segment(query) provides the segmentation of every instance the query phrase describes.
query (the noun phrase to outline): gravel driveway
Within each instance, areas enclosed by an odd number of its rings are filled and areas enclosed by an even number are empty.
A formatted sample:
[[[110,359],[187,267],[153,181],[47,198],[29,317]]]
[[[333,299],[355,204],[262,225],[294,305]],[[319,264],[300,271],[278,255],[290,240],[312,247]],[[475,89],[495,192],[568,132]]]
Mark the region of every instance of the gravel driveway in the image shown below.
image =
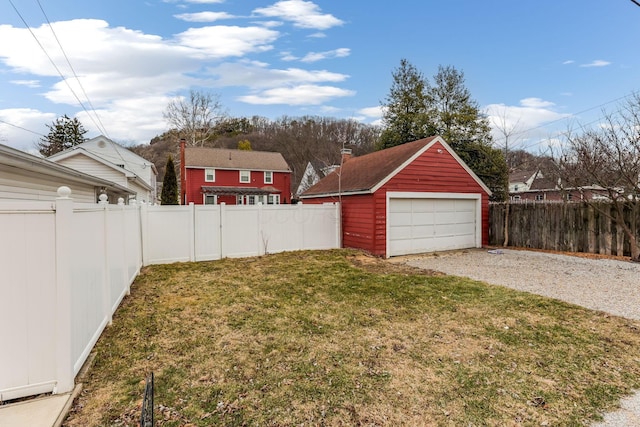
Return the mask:
[[[529,251],[519,251],[504,249],[497,250],[497,254],[484,249],[455,251],[433,255],[422,255],[393,258],[391,262],[400,262],[416,267],[435,270],[448,274],[466,277],[554,298],[585,307],[640,321],[640,264],[606,259],[591,259]],[[621,401],[621,410],[605,415],[604,422],[592,425],[595,427],[615,427],[640,426],[640,393],[634,395]]]
[[[448,274],[462,276],[554,298],[593,309],[632,319],[640,320],[640,263],[603,259],[592,259],[530,251],[498,250],[499,254],[492,254],[486,249],[469,250],[441,253],[437,255],[423,255],[394,258],[393,262],[403,262],[412,266],[440,271]]]

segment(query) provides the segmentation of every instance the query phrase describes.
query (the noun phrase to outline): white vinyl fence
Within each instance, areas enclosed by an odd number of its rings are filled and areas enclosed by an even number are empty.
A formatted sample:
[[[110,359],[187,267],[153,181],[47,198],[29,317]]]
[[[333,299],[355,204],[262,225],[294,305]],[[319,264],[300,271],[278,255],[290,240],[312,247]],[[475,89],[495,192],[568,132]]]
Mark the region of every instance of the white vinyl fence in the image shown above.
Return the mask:
[[[58,198],[51,202],[0,202],[0,401],[48,392],[63,393],[71,390],[77,374],[143,265],[184,261],[197,261],[259,255],[289,250],[337,248],[341,246],[339,205],[197,206],[135,206],[74,203],[67,187],[61,187]]]
[[[286,251],[309,249],[329,249],[341,247],[339,212],[338,204],[316,205],[193,205],[186,206],[142,206],[142,221],[144,233],[144,265],[183,261],[198,261],[213,260],[229,257],[246,257]]]

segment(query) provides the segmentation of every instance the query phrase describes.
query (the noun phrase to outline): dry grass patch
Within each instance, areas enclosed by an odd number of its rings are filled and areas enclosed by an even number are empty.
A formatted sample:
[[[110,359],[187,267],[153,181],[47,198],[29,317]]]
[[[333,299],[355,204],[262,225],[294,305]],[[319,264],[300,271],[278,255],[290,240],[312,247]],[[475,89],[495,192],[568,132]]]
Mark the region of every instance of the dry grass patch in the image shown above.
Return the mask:
[[[159,426],[264,426],[319,425],[327,426],[464,425],[584,425],[615,405],[619,398],[640,385],[640,324],[567,304],[462,278],[432,275],[349,250],[284,253],[249,259],[153,266],[144,270],[95,349],[96,359],[65,426],[136,425],[144,376],[155,371]]]

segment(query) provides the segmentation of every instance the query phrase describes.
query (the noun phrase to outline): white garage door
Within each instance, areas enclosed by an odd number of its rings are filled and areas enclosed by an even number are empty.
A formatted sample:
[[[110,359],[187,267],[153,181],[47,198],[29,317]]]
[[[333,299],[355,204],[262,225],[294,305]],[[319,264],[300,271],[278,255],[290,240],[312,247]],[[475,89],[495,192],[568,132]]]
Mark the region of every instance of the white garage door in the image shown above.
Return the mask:
[[[470,199],[406,198],[390,198],[389,202],[388,217],[388,255],[392,256],[428,252],[476,247],[477,243],[477,199]]]

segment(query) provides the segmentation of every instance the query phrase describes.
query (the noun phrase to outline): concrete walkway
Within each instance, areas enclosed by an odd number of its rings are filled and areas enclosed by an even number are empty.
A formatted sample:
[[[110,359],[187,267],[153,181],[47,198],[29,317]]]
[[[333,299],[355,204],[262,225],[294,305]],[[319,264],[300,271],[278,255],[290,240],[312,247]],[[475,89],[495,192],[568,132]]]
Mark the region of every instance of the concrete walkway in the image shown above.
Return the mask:
[[[62,423],[75,397],[80,390],[81,386],[76,386],[73,392],[64,394],[48,396],[0,406],[0,427],[59,427]]]

